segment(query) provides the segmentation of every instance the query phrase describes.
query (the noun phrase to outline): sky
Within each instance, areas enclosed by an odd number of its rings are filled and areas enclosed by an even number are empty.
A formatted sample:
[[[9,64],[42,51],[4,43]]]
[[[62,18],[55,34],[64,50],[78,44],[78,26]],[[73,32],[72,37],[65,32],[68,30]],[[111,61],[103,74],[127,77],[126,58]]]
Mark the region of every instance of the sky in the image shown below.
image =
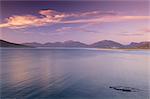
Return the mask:
[[[69,40],[79,41],[85,43],[90,44],[102,40],[111,40],[126,44],[131,42],[135,42],[148,41],[150,36],[150,25],[149,6],[150,2],[147,0],[109,0],[85,1],[87,0],[81,1],[72,1],[70,0],[66,1],[60,0],[62,1],[42,1],[38,0],[18,1],[13,1],[7,0],[5,1],[1,1],[0,22],[0,39],[6,40],[12,42],[18,43],[33,42],[45,43],[48,42],[61,42]]]

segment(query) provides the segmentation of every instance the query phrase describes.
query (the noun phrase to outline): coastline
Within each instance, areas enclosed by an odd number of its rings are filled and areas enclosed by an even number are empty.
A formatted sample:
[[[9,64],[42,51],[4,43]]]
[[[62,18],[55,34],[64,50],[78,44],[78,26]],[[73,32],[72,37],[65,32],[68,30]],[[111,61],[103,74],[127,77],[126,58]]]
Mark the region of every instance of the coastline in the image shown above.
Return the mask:
[[[125,48],[92,48],[88,47],[90,48],[80,47],[0,47],[0,49],[86,49],[90,50],[88,49],[93,50],[105,50],[118,51],[150,51],[150,49],[141,49],[133,48],[135,49]]]

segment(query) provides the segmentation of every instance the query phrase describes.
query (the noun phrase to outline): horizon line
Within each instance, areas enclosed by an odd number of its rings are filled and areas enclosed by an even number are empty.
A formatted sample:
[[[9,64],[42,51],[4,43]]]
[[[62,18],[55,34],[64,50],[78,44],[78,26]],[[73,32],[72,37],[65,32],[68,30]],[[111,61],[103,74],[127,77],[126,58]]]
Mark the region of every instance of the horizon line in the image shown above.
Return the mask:
[[[31,43],[37,43],[41,44],[52,43],[61,42],[59,43],[64,43],[69,41],[78,42],[88,45],[96,43],[102,41],[111,41],[122,44],[123,45],[128,45],[126,44],[124,44],[114,40],[104,39],[106,40],[102,40],[96,41],[92,43],[90,43],[90,44],[79,41],[75,40],[71,40],[61,41],[52,41],[54,42],[49,41],[44,43],[36,42],[37,41],[33,42],[29,42],[17,43],[18,44]],[[129,44],[134,43],[146,42],[150,42],[149,40],[144,40],[146,41],[134,41],[127,43]],[[7,41],[9,40],[0,39],[1,40],[12,43],[16,43],[17,42]]]

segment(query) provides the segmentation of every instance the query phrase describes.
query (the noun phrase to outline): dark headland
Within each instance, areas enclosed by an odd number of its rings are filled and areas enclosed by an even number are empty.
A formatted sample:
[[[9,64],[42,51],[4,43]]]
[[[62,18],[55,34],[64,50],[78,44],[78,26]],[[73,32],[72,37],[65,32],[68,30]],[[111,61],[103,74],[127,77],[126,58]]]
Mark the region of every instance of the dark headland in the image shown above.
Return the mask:
[[[21,48],[32,47],[30,46],[19,44],[14,43],[3,40],[0,40],[0,47],[15,48]]]

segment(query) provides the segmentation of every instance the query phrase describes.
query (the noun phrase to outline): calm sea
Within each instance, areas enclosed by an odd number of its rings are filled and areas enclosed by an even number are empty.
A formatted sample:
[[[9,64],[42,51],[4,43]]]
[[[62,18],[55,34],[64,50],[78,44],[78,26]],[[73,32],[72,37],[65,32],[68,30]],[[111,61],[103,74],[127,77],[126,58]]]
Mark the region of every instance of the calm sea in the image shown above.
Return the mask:
[[[150,77],[149,75],[150,65],[149,61],[150,57],[150,51],[134,51],[112,50],[86,49],[68,48],[46,48],[48,49],[40,48],[32,48],[30,49],[1,49],[1,57],[0,61],[1,65],[0,64],[1,70],[0,74],[1,76],[0,80],[1,90],[1,99],[150,99],[149,92],[150,94]],[[135,92],[127,92],[110,88],[110,86],[118,86],[129,87],[139,89]]]

